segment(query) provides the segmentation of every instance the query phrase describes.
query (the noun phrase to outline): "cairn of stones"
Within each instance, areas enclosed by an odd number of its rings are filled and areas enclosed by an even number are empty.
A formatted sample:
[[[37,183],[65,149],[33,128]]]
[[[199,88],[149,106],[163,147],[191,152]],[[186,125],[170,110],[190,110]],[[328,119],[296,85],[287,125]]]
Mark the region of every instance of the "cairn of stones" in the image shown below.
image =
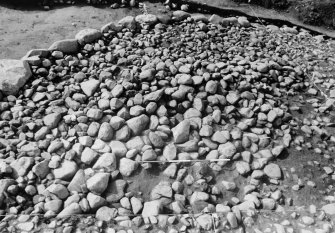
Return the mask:
[[[266,193],[262,191],[265,184],[280,186],[284,174],[276,159],[288,150],[294,135],[292,119],[287,99],[305,89],[305,72],[289,53],[285,54],[278,48],[281,42],[277,40],[277,33],[289,33],[295,38],[299,32],[294,28],[270,26],[265,28],[250,22],[244,17],[223,18],[216,15],[209,17],[199,14],[192,14],[182,11],[173,11],[172,16],[145,14],[134,17],[128,16],[115,23],[106,24],[100,29],[84,29],[73,38],[55,42],[47,49],[30,50],[21,60],[0,60],[0,188],[0,214],[25,216],[17,226],[19,230],[32,231],[40,219],[66,219],[78,215],[94,215],[97,220],[128,228],[137,227],[148,230],[155,226],[166,230],[170,233],[185,231],[191,227],[202,231],[235,229],[246,223],[259,210],[274,210],[285,205],[284,194],[279,188]],[[151,188],[139,175],[159,171],[159,180]],[[141,187],[142,192],[131,189],[135,183]],[[233,181],[236,176],[244,181],[240,184]],[[217,178],[228,173],[222,181]]]

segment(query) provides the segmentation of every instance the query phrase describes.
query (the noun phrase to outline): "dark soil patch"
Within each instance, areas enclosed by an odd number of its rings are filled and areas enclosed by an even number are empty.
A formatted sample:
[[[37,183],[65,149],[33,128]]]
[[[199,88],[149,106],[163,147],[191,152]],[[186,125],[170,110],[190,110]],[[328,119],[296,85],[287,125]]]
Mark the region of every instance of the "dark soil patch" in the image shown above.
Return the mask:
[[[252,4],[258,5],[267,8],[272,8],[278,10],[284,10],[291,13],[293,15],[297,16],[298,19],[304,23],[317,26],[324,26],[335,29],[335,2],[332,0],[250,0],[252,1],[246,0],[234,0],[235,2],[242,3],[246,3],[250,2]]]

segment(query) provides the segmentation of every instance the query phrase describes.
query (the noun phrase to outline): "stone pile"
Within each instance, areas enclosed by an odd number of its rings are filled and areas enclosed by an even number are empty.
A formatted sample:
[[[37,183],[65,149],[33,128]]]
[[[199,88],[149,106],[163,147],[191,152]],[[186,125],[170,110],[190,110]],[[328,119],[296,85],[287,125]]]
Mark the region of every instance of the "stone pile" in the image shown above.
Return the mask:
[[[0,60],[0,88],[3,94],[0,104],[0,175],[1,214],[40,214],[47,218],[55,217],[64,218],[78,214],[96,214],[96,218],[103,221],[116,221],[122,227],[143,226],[147,228],[152,224],[175,223],[176,217],[159,214],[180,214],[195,213],[194,218],[187,214],[179,220],[184,229],[195,225],[207,231],[214,227],[225,229],[237,228],[256,209],[274,210],[283,204],[284,196],[279,188],[264,195],[261,191],[263,182],[280,185],[284,174],[275,161],[290,145],[293,136],[291,123],[292,117],[286,98],[290,95],[295,95],[305,87],[304,73],[292,57],[277,50],[278,43],[274,33],[248,21],[245,17],[222,18],[216,15],[209,18],[199,14],[191,15],[183,11],[174,11],[172,17],[147,14],[134,17],[129,16],[116,23],[110,23],[99,29],[86,29],[78,33],[75,38],[55,42],[48,50],[32,50],[20,61]],[[146,196],[130,189],[130,180],[143,169],[154,169],[155,165],[147,161],[166,161],[160,180]],[[246,178],[246,184],[241,187],[231,179],[218,181],[205,171],[209,169],[220,175],[227,166],[232,167],[234,173]],[[169,163],[170,160],[211,160],[223,159],[217,162]],[[227,221],[214,222],[211,213],[223,213]],[[227,192],[236,196],[226,200],[222,198]],[[13,71],[8,68],[8,64],[20,68]]]

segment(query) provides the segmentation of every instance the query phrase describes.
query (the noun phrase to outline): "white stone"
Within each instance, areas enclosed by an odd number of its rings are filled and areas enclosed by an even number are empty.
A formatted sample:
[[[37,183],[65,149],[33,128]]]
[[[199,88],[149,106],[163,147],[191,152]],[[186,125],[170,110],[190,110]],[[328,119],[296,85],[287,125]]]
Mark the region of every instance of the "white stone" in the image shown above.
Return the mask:
[[[3,59],[1,60],[0,61],[0,91],[6,95],[16,95],[21,87],[25,86],[24,85],[32,75],[31,69],[30,68],[28,64],[28,62],[21,60],[7,59]]]
[[[145,202],[144,205],[142,212],[142,216],[145,218],[146,217],[150,217],[159,215],[160,211],[162,207],[161,202],[158,200],[153,200],[155,201]]]
[[[139,15],[135,17],[135,21],[141,24],[145,24],[152,25],[156,23],[157,23],[158,19],[156,15],[150,14],[143,14]]]
[[[120,161],[119,169],[121,174],[124,176],[129,176],[135,171],[137,167],[137,163],[134,161],[130,159],[126,158],[122,158]]]
[[[96,174],[87,180],[87,188],[94,193],[99,194],[103,193],[105,190],[107,188],[110,175],[109,173],[98,173]]]
[[[331,215],[335,215],[335,203],[329,203],[331,204],[324,205],[322,208],[322,209],[326,214]]]

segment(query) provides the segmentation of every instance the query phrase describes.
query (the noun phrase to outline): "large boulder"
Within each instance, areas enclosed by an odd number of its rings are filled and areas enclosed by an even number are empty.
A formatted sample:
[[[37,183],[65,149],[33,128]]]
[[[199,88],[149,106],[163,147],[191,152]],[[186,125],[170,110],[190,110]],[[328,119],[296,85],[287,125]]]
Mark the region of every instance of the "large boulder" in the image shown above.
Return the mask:
[[[105,24],[105,25],[101,27],[101,32],[104,33],[108,32],[109,30],[113,30],[117,32],[120,32],[122,30],[122,26],[120,25],[115,24],[114,22],[109,22],[111,23]]]
[[[21,60],[7,59],[3,59],[1,60],[0,61],[0,91],[6,95],[16,95],[21,87],[23,86],[32,75],[31,69],[30,68],[28,62]]]
[[[172,14],[174,20],[177,21],[181,21],[191,16],[192,15],[186,12],[181,10],[176,10],[178,11],[174,11]]]
[[[136,22],[134,17],[132,16],[127,16],[118,21],[118,25],[121,25],[123,27],[128,28],[133,30],[136,29]]]
[[[89,29],[84,29],[77,33],[75,37],[75,39],[77,39],[80,44],[90,43],[102,37],[102,33],[99,30],[95,29],[87,28]]]
[[[77,39],[64,39],[66,40],[62,40],[54,42],[49,48],[50,51],[60,51],[64,53],[77,53],[79,49],[79,45]]]

